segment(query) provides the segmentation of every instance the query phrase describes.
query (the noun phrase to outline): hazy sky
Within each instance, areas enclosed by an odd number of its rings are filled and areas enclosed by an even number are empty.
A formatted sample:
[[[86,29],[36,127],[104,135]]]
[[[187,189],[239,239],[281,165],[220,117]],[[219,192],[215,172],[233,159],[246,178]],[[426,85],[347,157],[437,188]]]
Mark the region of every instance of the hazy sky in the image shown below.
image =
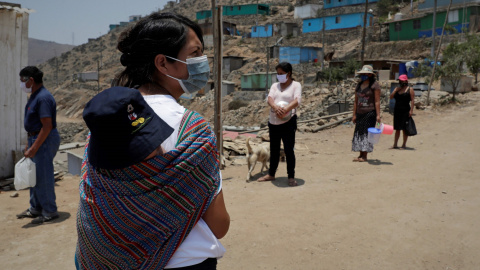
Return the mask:
[[[36,11],[29,16],[29,37],[47,41],[52,41],[63,44],[78,45],[86,43],[89,38],[96,38],[109,32],[109,24],[118,24],[122,21],[128,21],[130,15],[140,15],[144,16],[163,8],[168,0],[3,0],[7,2],[21,4],[22,8],[28,8]]]

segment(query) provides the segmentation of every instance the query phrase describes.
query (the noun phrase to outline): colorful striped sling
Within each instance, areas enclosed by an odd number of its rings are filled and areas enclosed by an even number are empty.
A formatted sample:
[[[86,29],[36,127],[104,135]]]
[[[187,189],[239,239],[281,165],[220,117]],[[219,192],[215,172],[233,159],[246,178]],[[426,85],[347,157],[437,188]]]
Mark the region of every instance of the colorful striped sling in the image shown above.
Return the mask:
[[[192,111],[186,111],[181,122],[178,141],[176,149],[164,154],[126,168],[117,170],[107,170],[95,168],[89,164],[87,155],[88,141],[85,150],[80,186],[80,201],[77,217],[77,225],[78,241],[76,255],[81,269],[163,269],[173,254],[203,214],[214,197],[220,181],[218,155],[215,136],[208,123],[198,114]]]

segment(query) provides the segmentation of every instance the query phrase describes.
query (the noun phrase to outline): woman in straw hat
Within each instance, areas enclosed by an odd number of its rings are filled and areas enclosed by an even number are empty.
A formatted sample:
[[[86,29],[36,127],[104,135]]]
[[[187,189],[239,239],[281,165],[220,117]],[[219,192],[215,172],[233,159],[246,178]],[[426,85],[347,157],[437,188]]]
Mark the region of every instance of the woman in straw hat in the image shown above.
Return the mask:
[[[361,80],[356,87],[352,121],[355,125],[354,135],[352,141],[352,151],[359,152],[359,156],[352,161],[364,162],[367,161],[367,154],[373,151],[373,144],[368,141],[368,128],[375,127],[376,123],[380,123],[381,120],[380,115],[380,96],[381,90],[380,86],[376,81],[372,66],[368,65],[364,65],[361,70],[357,73],[360,77]]]
[[[412,116],[414,104],[414,91],[409,87],[408,82],[408,78],[405,74],[399,76],[400,87],[396,87],[390,96],[390,99],[395,99],[394,118],[394,130],[395,128],[394,144],[391,149],[401,149],[406,149],[406,144],[408,137],[406,130],[406,123],[408,119]],[[399,148],[397,145],[400,135],[400,130],[403,130],[403,145]]]

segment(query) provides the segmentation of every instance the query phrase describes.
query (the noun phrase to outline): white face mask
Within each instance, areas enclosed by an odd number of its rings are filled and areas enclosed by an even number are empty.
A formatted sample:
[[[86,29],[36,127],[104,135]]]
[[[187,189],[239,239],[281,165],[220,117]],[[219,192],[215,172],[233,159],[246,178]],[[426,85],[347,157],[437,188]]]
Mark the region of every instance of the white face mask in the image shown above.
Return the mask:
[[[280,74],[282,75],[277,74],[277,79],[280,83],[284,83],[287,82],[287,74]]]
[[[29,88],[26,87],[26,82],[20,82],[20,86],[21,90],[28,94],[32,92],[32,88],[31,87]]]

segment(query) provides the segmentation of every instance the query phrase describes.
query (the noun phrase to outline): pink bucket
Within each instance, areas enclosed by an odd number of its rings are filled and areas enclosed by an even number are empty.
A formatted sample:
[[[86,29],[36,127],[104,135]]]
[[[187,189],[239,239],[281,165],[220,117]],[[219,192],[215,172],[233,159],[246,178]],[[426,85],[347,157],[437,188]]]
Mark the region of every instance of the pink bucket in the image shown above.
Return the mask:
[[[382,124],[384,123],[380,124],[380,130],[382,130],[382,134],[390,135],[393,134],[393,126],[384,124]]]

